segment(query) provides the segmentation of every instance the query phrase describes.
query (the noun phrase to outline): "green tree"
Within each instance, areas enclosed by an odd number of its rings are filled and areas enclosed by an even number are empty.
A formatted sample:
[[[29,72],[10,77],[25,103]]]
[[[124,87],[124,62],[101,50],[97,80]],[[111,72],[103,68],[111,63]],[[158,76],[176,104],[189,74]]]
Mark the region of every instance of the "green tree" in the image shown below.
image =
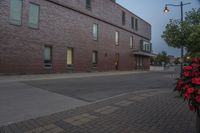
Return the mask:
[[[157,64],[161,65],[163,61],[165,65],[166,64],[169,63],[169,58],[166,51],[162,51],[162,52],[158,54],[155,60],[157,63]]]
[[[186,13],[186,16],[184,21],[182,22],[179,20],[170,20],[169,24],[166,25],[165,30],[163,33],[162,37],[166,42],[169,46],[176,48],[181,48],[179,47],[184,46],[190,54],[195,53],[200,51],[200,8],[196,10],[194,8],[193,10]]]

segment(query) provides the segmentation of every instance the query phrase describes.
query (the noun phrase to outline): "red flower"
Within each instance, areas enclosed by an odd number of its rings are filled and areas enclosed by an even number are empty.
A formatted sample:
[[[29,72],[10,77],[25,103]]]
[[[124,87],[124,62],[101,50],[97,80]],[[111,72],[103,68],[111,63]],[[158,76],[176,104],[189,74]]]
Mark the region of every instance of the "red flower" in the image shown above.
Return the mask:
[[[186,71],[185,73],[184,71],[184,76],[187,77],[191,76],[190,75],[190,72]]]
[[[194,92],[195,89],[192,87],[190,88],[188,88],[188,93],[190,93],[190,94]]]
[[[199,76],[199,74],[198,70],[194,70],[196,71],[192,71],[192,76],[195,77]]]
[[[182,81],[180,81],[177,83],[177,87],[179,87],[179,88],[185,83]]]
[[[186,66],[183,68],[185,72],[186,71],[192,70],[192,67],[190,66]]]
[[[195,98],[198,103],[200,103],[200,96],[198,96]]]
[[[198,94],[200,95],[200,90],[198,90]]]
[[[190,93],[186,92],[185,94],[185,98],[188,100],[192,99],[191,98],[191,97]]]
[[[191,105],[189,105],[189,107],[190,111],[194,111],[195,109],[195,107]]]
[[[185,86],[186,89],[190,88],[190,87],[187,83]]]
[[[194,84],[200,85],[200,78],[193,78],[192,81],[193,85]]]
[[[196,63],[192,63],[191,66],[195,68],[199,67],[200,65]]]
[[[193,58],[192,61],[195,62],[199,61],[200,59],[200,58]]]

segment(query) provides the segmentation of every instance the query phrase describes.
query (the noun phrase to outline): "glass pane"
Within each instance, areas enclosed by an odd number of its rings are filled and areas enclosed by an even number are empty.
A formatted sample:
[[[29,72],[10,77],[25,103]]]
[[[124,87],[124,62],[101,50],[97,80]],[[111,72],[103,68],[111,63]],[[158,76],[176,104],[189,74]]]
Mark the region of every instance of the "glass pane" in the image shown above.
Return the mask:
[[[92,63],[95,64],[97,63],[97,52],[95,51],[93,51],[92,58]]]
[[[68,48],[67,51],[67,65],[72,65],[73,63],[73,49],[72,48]]]
[[[22,0],[11,0],[10,3],[10,18],[11,22],[15,22],[19,24],[21,24],[21,20],[22,8]]]
[[[133,48],[133,37],[131,35],[130,40],[130,48]]]
[[[118,45],[119,39],[119,32],[115,32],[115,41]]]
[[[29,26],[37,28],[35,27],[38,27],[39,11],[39,6],[34,4],[30,4],[29,11]]]
[[[44,56],[44,60],[51,60],[51,48],[49,47],[45,47]]]
[[[93,24],[93,39],[96,40],[97,40],[98,28],[97,24]]]

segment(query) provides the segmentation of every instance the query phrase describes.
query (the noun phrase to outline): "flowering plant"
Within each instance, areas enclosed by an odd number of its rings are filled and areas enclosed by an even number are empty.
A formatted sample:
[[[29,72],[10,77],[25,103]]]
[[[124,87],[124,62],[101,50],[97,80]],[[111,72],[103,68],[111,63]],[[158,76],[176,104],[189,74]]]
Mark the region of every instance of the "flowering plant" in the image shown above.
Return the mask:
[[[184,67],[182,71],[182,77],[180,77],[177,81],[175,89],[175,91],[178,91],[183,98],[184,96],[184,100],[187,100],[189,105],[189,109],[192,111],[197,111],[199,115],[200,111],[199,109],[200,103],[200,58],[194,58],[189,65]]]

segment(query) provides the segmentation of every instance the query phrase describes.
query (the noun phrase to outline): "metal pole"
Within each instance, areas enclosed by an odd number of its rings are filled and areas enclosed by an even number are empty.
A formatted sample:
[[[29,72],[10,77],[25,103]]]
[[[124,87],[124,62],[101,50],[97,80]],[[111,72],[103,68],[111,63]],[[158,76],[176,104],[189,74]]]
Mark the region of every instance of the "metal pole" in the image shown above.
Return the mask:
[[[181,49],[181,72],[180,76],[182,77],[183,63],[184,49],[183,42],[182,40]],[[180,5],[181,9],[181,25],[183,21],[183,3],[182,0]]]

